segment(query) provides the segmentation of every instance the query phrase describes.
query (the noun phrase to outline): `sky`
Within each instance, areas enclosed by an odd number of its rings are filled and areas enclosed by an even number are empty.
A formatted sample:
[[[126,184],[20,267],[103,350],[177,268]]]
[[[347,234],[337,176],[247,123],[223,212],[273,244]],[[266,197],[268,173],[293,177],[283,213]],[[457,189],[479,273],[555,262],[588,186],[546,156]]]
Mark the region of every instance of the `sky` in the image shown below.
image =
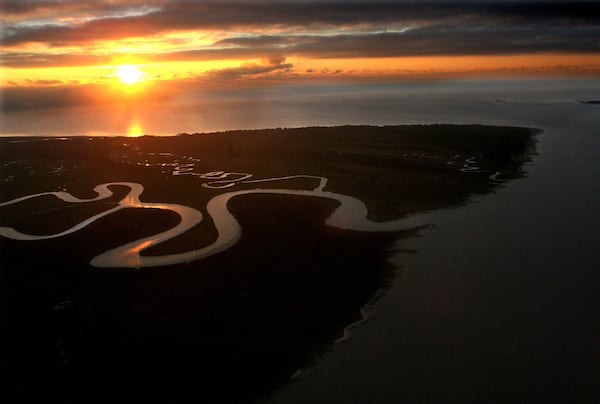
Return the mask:
[[[600,1],[389,1],[215,0],[155,0],[151,1],[81,0],[0,0],[0,86],[4,110],[24,107],[37,90],[103,102],[119,96],[159,98],[179,88],[262,85],[324,80],[397,80],[437,77],[477,77],[559,75],[600,76]]]

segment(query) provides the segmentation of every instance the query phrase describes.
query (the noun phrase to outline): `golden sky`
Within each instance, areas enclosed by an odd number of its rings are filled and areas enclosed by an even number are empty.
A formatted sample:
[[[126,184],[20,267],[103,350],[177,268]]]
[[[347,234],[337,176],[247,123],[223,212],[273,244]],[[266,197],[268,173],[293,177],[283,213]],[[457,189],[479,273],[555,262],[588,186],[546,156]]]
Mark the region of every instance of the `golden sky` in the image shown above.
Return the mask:
[[[0,84],[1,88],[99,86],[135,93],[165,83],[173,85],[191,83],[212,86],[242,85],[309,80],[388,80],[412,78],[457,76],[572,75],[600,75],[600,3],[506,1],[502,2],[475,1],[457,2],[440,0],[431,2],[383,1],[362,2],[333,0],[316,2],[296,0],[224,1],[156,0],[152,1],[76,0],[5,0],[0,3],[1,40],[0,45],[1,69]],[[129,79],[122,76],[129,70]]]

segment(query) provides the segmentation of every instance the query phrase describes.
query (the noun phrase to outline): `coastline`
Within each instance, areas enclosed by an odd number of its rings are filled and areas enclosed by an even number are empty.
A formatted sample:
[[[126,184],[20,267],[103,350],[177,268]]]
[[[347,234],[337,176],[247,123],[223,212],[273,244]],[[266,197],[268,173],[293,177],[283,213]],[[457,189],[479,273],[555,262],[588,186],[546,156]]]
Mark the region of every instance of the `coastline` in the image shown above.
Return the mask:
[[[336,208],[335,202],[284,195],[250,195],[230,200],[229,207],[243,229],[239,242],[223,253],[201,260],[152,270],[98,269],[89,266],[90,259],[108,248],[153,232],[157,227],[152,210],[128,209],[89,225],[74,237],[32,242],[1,239],[10,303],[9,344],[13,351],[9,365],[24,369],[19,355],[37,346],[36,357],[54,355],[57,338],[68,361],[63,370],[57,371],[54,364],[38,361],[19,373],[28,386],[42,387],[54,397],[70,394],[85,396],[87,391],[97,391],[99,381],[82,375],[111,374],[104,387],[129,397],[138,397],[140,384],[152,380],[154,389],[143,394],[173,394],[176,387],[207,398],[227,387],[235,398],[265,394],[284,382],[344,333],[343,329],[360,318],[360,309],[396,277],[396,269],[387,262],[388,250],[398,238],[418,235],[418,225],[412,232],[366,233],[329,228],[323,224]],[[358,127],[283,129],[204,135],[184,135],[171,138],[110,138],[93,140],[70,138],[47,147],[48,142],[12,143],[3,139],[2,156],[4,162],[21,161],[36,155],[36,162],[4,166],[3,176],[20,185],[2,192],[4,200],[62,188],[80,198],[92,198],[91,188],[102,183],[127,180],[145,185],[141,201],[182,204],[203,212],[210,198],[228,190],[201,187],[203,183],[228,180],[239,190],[256,188],[256,183],[241,182],[301,174],[328,177],[327,190],[360,199],[368,207],[371,220],[392,220],[423,211],[466,204],[473,194],[483,194],[498,188],[502,182],[489,180],[496,171],[504,182],[523,174],[520,167],[532,151],[532,129],[447,125],[401,127]],[[209,220],[175,239],[148,250],[148,254],[185,250],[216,237]],[[285,186],[299,190],[315,188],[314,179],[285,178]],[[205,177],[172,174],[184,165]],[[48,169],[60,161],[65,169],[48,176]],[[462,171],[475,154],[478,169]],[[159,369],[176,367],[173,376],[165,376]],[[48,314],[48,310],[63,302],[67,308]],[[164,216],[159,222],[169,225],[177,218]],[[266,188],[279,189],[282,183],[263,183]],[[257,373],[254,364],[263,362],[265,369]],[[200,374],[202,379],[185,373],[191,369]],[[71,251],[66,260],[56,251]],[[23,318],[34,319],[26,327]],[[29,389],[25,397],[37,394]],[[27,300],[35,292],[36,301]]]

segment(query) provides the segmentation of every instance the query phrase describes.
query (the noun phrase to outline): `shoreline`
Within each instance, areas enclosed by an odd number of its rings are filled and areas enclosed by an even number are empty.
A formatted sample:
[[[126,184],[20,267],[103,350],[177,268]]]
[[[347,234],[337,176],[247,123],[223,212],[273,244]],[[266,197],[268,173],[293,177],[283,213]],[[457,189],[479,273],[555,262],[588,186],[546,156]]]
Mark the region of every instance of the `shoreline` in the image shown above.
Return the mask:
[[[46,240],[18,241],[0,237],[8,314],[5,368],[13,370],[15,381],[8,389],[14,392],[24,385],[23,397],[86,397],[93,391],[105,398],[117,395],[130,398],[169,397],[176,391],[199,398],[218,398],[225,391],[232,400],[262,397],[288,382],[292,375],[324,352],[350,328],[362,321],[361,311],[398,276],[398,267],[389,261],[390,254],[399,254],[397,241],[418,236],[418,222],[412,231],[363,232],[324,225],[340,205],[336,198],[298,198],[307,193],[347,196],[364,207],[348,215],[335,216],[338,223],[362,211],[367,221],[419,220],[415,213],[467,204],[475,195],[488,193],[523,174],[522,164],[533,150],[534,130],[473,125],[410,126],[279,129],[194,136],[95,139],[75,138],[69,141],[13,143],[0,137],[2,202],[44,192],[63,192],[72,195],[72,202],[58,201],[55,206],[82,206],[84,213],[97,211],[76,200],[95,199],[94,186],[116,182],[140,184],[139,205],[174,204],[196,210],[207,219],[184,233],[147,250],[148,255],[175,254],[208,246],[219,236],[207,207],[212,198],[225,198],[223,204],[242,229],[240,239],[226,251],[196,261],[140,270],[117,268],[103,270],[89,266],[90,259],[109,250],[169,229],[178,219],[151,209],[124,209],[92,222],[71,235]],[[2,226],[10,226],[13,217],[29,229],[36,229],[28,210],[40,210],[39,204],[22,201],[10,206],[11,215],[2,215]],[[73,208],[38,213],[48,217],[44,230],[51,227],[53,214],[60,212],[65,221]],[[126,199],[127,194],[121,186],[114,194]],[[34,360],[25,364],[22,359],[27,352]],[[497,171],[502,181],[489,180]]]
[[[17,142],[22,141],[36,140],[43,141],[62,141],[82,139],[96,140],[117,139],[135,139],[148,138],[165,139],[194,136],[226,135],[231,134],[254,134],[296,131],[309,130],[336,129],[355,129],[359,128],[366,129],[372,128],[376,129],[389,128],[423,127],[436,127],[441,126],[495,128],[510,128],[531,129],[534,133],[543,131],[542,129],[530,127],[508,125],[477,123],[453,123],[435,122],[434,123],[386,124],[379,125],[375,124],[321,125],[305,125],[285,127],[277,126],[252,129],[245,129],[241,128],[200,132],[178,132],[171,134],[158,135],[150,133],[139,135],[115,134],[82,134],[66,135],[62,134],[50,135],[30,135],[0,134],[0,140],[13,140]],[[595,104],[600,102],[596,100],[579,101],[579,103]]]

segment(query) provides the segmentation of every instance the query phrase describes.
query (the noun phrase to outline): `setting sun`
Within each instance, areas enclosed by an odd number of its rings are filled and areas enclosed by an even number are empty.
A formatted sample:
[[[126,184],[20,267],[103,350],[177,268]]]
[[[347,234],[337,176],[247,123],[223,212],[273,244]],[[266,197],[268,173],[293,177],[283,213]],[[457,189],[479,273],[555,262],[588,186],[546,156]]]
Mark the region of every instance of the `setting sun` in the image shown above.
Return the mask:
[[[138,67],[134,65],[123,65],[118,68],[116,75],[122,83],[129,85],[134,84],[142,80],[144,73],[138,69]]]

